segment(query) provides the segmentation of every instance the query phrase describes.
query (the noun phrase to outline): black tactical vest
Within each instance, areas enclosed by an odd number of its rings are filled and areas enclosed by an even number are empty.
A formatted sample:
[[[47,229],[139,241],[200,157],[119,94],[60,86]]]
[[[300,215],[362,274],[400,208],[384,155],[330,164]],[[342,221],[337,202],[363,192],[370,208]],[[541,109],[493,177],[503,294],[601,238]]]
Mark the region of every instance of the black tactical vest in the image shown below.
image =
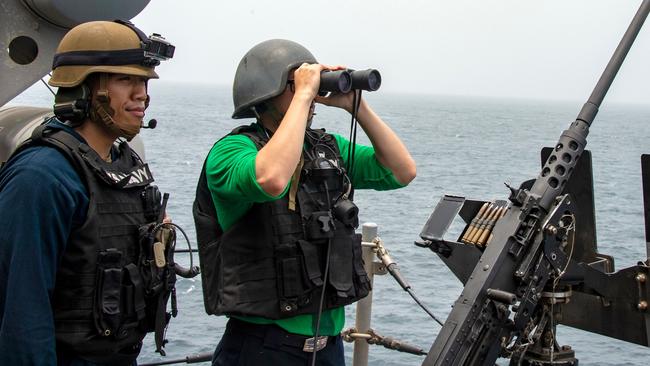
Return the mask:
[[[111,164],[104,162],[94,150],[65,131],[50,129],[45,124],[36,129],[30,141],[21,149],[37,145],[46,145],[55,147],[71,162],[87,188],[90,200],[86,220],[82,225],[71,232],[58,269],[52,303],[55,326],[57,354],[67,354],[94,362],[115,365],[131,365],[137,356],[146,332],[152,330],[152,319],[155,306],[146,295],[142,277],[137,265],[140,254],[138,228],[147,222],[143,194],[153,180],[147,165],[124,143],[120,145],[120,157]]]
[[[290,190],[284,197],[274,201],[254,204],[242,218],[224,233],[220,228],[205,176],[205,163],[198,183],[196,200],[193,207],[201,263],[204,303],[208,314],[225,315],[258,316],[270,319],[281,319],[303,314],[317,314],[322,288],[326,282],[324,309],[330,309],[352,303],[366,296],[371,287],[363,265],[360,236],[354,232],[358,224],[358,210],[351,200],[351,185],[345,171],[340,153],[334,137],[321,130],[307,130],[303,155],[304,161],[296,191],[293,195]],[[265,133],[252,125],[236,128],[231,134],[242,134],[249,137],[260,150],[268,140]],[[329,276],[323,278],[329,249]],[[290,208],[292,197],[296,207]]]

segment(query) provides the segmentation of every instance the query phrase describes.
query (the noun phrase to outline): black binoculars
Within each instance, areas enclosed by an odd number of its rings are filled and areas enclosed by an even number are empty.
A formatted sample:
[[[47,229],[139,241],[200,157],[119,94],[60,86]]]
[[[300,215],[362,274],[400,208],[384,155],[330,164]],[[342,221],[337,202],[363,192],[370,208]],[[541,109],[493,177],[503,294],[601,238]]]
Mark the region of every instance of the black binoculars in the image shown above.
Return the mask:
[[[381,85],[381,77],[380,72],[374,69],[360,70],[354,70],[349,69],[345,70],[330,71],[326,70],[321,72],[321,76],[319,94],[325,94],[329,92],[340,93],[346,93],[352,90],[359,90],[374,91],[378,90]]]

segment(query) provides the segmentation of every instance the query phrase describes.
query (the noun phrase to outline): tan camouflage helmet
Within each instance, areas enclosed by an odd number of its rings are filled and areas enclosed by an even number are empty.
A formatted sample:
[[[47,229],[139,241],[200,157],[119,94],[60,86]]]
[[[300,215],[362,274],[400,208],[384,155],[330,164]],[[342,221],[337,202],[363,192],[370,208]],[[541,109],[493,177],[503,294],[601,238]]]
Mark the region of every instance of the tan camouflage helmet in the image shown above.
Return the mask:
[[[161,37],[147,37],[138,29],[129,22],[121,21],[93,21],[78,25],[70,30],[60,42],[53,60],[53,74],[49,81],[50,85],[57,87],[74,87],[81,84],[89,74],[98,72],[127,74],[152,78],[159,78],[154,69],[161,60],[173,57],[174,48]],[[163,56],[157,54],[160,49],[156,49],[153,53],[148,52],[150,46],[161,47],[157,40],[162,40]]]

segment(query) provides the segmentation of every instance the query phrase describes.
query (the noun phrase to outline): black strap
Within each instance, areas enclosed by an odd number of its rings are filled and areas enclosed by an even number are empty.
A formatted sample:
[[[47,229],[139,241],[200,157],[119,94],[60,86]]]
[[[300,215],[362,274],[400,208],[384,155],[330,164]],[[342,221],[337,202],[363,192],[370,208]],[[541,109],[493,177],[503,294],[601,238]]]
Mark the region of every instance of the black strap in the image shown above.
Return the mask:
[[[36,141],[42,138],[44,134],[44,132],[49,126],[45,123],[36,127],[32,132],[31,136],[31,140]]]
[[[96,173],[101,180],[107,184],[117,188],[128,188],[138,186],[145,186],[153,182],[153,176],[147,164],[137,164],[128,171],[124,172],[118,170],[114,170],[89,146],[65,131],[59,130],[49,134],[45,131],[41,130],[38,135],[32,133],[32,138],[36,141],[41,138],[46,137],[52,143],[71,152],[77,150],[83,159]],[[121,149],[123,154],[130,154],[121,156],[120,159],[134,159],[135,162],[140,162],[139,158],[130,148],[122,147]]]
[[[104,66],[119,66],[126,65],[141,64],[146,60],[143,49],[125,49],[127,50],[103,51],[73,51],[56,54],[53,59],[53,63],[52,68],[53,70],[60,66],[77,66],[81,65]],[[147,59],[148,63],[151,60]]]
[[[223,137],[234,135],[244,135],[251,139],[256,146],[258,150],[264,147],[268,141],[268,137],[260,130],[265,128],[262,126],[257,126],[256,124],[247,125],[239,126],[232,130],[229,134]]]
[[[154,335],[156,347],[156,352],[160,353],[163,356],[167,355],[163,349],[166,343],[165,336],[166,328],[169,322],[170,314],[167,313],[166,308],[167,302],[171,293],[166,291],[158,296],[158,301],[156,309],[155,320],[155,331]]]
[[[145,43],[149,42],[149,40],[145,33],[143,32],[138,28],[130,21],[129,20],[115,19],[114,22],[128,27],[135,32],[138,36],[141,42]]]
[[[247,322],[233,317],[228,320],[226,332],[257,337],[265,340],[265,344],[269,343],[277,345],[284,345],[302,349],[306,340],[312,337],[290,333],[276,325],[272,324],[256,324]],[[328,336],[328,342],[334,342],[338,336]]]

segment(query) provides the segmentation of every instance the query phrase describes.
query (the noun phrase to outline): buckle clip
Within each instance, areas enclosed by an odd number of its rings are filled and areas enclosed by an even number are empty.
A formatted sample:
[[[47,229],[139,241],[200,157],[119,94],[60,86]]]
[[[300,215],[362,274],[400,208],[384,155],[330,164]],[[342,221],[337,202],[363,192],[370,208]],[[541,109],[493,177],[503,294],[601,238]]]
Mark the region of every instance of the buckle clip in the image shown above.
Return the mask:
[[[303,347],[303,351],[311,353],[319,351],[326,347],[328,340],[329,336],[319,336],[319,337],[315,339],[315,337],[307,338],[304,343]]]

